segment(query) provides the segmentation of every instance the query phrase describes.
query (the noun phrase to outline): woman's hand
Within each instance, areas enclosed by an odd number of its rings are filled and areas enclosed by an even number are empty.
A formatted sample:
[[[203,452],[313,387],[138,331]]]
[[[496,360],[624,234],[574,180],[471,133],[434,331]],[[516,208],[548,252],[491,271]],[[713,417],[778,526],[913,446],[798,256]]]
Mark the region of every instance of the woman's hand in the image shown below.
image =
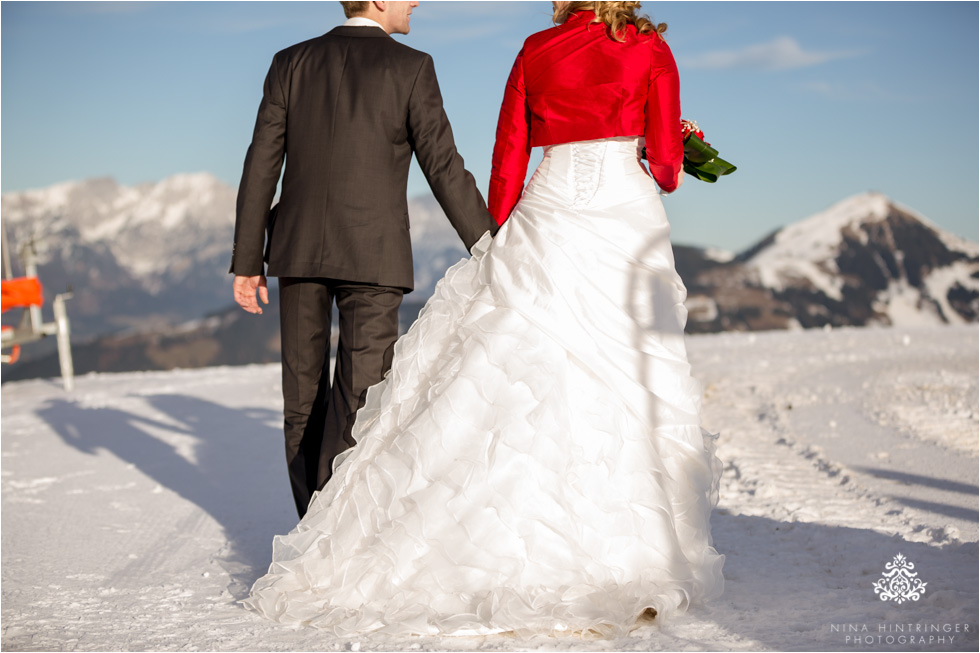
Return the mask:
[[[660,193],[661,196],[666,196],[671,194],[679,190],[683,183],[685,177],[685,173],[683,167],[678,173],[677,179],[677,183],[675,187],[672,191],[667,191],[661,190]]]

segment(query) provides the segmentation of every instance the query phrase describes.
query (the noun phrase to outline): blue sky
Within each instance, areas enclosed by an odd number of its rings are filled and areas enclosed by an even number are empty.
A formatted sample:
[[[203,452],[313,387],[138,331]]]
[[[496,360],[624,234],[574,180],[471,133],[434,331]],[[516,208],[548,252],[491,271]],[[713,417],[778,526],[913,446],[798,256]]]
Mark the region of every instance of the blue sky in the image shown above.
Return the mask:
[[[874,189],[924,214],[944,228],[974,241],[978,240],[978,2],[657,2],[644,4],[644,13],[669,24],[667,36],[681,71],[683,115],[698,120],[708,138],[740,171],[712,186],[689,179],[679,193],[666,199],[675,242],[740,250],[776,228],[812,214],[849,195]],[[206,171],[237,187],[266,71],[275,51],[321,34],[344,20],[338,2],[281,2],[45,3],[2,2],[2,78],[2,191],[42,187],[65,180],[110,176],[126,184],[155,181],[176,173]],[[411,35],[395,37],[433,56],[460,151],[485,193],[499,103],[511,64],[526,35],[550,27],[550,2],[423,2],[413,13]],[[410,180],[410,196],[428,192],[417,169]]]

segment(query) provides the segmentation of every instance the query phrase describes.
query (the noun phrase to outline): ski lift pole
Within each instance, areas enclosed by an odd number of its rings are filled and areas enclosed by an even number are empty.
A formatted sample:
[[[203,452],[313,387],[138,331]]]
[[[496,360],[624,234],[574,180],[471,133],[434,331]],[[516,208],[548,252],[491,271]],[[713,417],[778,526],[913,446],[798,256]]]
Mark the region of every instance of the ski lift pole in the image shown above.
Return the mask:
[[[73,363],[70,342],[70,326],[66,309],[65,300],[72,298],[72,293],[63,293],[56,296],[53,302],[53,312],[55,320],[57,346],[58,348],[60,368],[65,391],[72,392],[74,387],[73,370]]]
[[[8,242],[6,230],[6,225],[3,225],[2,232],[3,268],[3,279],[12,279],[13,277],[12,262]]]
[[[33,237],[23,245],[21,252],[21,261],[24,267],[26,277],[33,278],[38,278],[36,258],[36,252]],[[43,318],[40,304],[33,304],[27,308],[30,318],[32,329],[36,332],[44,330]]]

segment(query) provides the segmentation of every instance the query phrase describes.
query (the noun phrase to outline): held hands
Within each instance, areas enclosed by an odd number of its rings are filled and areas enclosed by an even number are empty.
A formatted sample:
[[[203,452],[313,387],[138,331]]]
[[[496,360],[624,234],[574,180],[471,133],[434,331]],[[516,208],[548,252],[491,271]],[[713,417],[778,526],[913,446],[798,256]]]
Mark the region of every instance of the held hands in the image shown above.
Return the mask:
[[[249,276],[240,276],[236,275],[234,279],[234,283],[233,287],[235,300],[245,311],[255,314],[261,314],[263,312],[256,299],[256,289],[258,292],[258,296],[264,304],[269,304],[267,284],[265,275]]]

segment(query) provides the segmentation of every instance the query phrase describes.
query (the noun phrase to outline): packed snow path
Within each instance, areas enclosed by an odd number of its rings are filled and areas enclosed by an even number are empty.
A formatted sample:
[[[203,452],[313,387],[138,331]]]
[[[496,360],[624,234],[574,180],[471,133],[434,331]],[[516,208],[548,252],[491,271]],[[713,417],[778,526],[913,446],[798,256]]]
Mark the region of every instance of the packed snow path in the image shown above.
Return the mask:
[[[30,381],[2,386],[2,649],[9,650],[706,650],[977,650],[978,584],[978,330],[968,327],[723,334],[688,338],[691,361],[704,387],[704,427],[721,434],[718,453],[726,465],[719,506],[712,520],[716,548],[725,555],[726,593],[720,600],[617,641],[519,640],[510,637],[389,639],[379,636],[338,640],[316,630],[283,628],[241,609],[236,602],[269,564],[272,535],[290,530],[295,520],[282,453],[279,368],[268,366],[84,376],[70,396],[54,381]],[[927,589],[919,600],[880,601],[873,588],[898,553],[911,562]]]

